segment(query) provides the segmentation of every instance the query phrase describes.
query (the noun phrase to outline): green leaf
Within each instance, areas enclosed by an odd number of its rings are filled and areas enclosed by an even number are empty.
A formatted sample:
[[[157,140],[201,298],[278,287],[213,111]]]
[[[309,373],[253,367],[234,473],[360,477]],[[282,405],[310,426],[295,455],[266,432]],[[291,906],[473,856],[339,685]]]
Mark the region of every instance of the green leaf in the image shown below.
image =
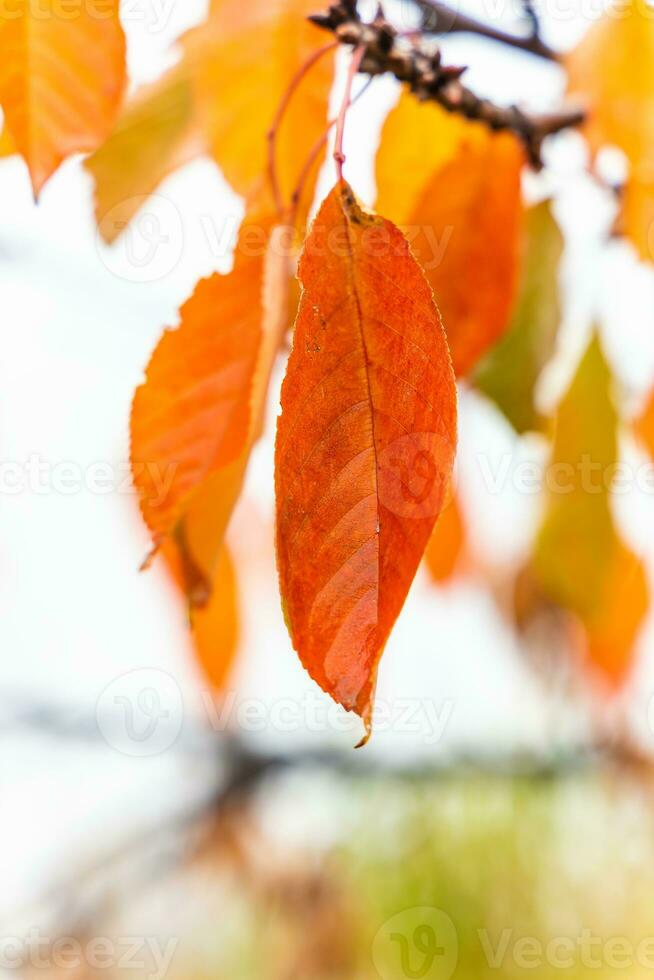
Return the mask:
[[[605,585],[613,560],[617,540],[610,508],[610,486],[617,455],[617,415],[611,396],[611,373],[596,335],[591,341],[568,391],[558,407],[552,456],[546,472],[546,501],[545,518],[536,542],[533,558],[533,569],[542,588],[549,598],[585,619],[594,614],[602,600]]]
[[[476,387],[494,401],[518,433],[542,428],[542,419],[534,406],[534,389],[542,369],[552,355],[560,320],[560,310],[558,290],[558,269],[563,247],[563,237],[552,214],[549,200],[545,201],[529,209],[526,215],[525,250],[520,290],[509,328],[497,345],[493,347],[480,366],[475,377]]]
[[[617,436],[618,416],[611,397],[612,376],[595,335],[580,363],[571,385],[558,407],[552,455],[546,475],[545,517],[536,540],[529,574],[538,594],[575,615],[583,627],[582,635],[573,629],[567,634],[574,647],[581,641],[581,651],[589,665],[613,691],[622,684],[633,662],[634,646],[649,605],[649,592],[646,569],[642,561],[622,539],[614,523],[611,508],[612,485],[618,453]]]

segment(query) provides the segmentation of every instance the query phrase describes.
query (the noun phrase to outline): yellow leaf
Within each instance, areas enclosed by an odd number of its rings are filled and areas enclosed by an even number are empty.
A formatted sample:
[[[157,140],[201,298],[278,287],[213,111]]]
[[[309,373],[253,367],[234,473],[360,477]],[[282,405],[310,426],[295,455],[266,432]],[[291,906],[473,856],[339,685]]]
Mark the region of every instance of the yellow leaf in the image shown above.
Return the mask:
[[[122,97],[125,81],[125,41],[118,15],[118,0],[86,0],[70,16],[56,0],[43,0],[38,6],[28,0],[0,0],[0,102],[5,114],[5,122],[15,146],[28,163],[35,196],[64,159],[74,153],[94,150],[110,132]]]
[[[569,389],[558,407],[552,456],[546,472],[547,492],[545,519],[535,548],[534,569],[547,595],[553,600],[583,617],[594,613],[600,603],[605,579],[613,558],[615,538],[609,500],[611,471],[617,457],[617,416],[611,395],[611,375],[597,337],[593,337]]]
[[[654,23],[651,6],[643,0],[614,0],[602,18],[596,22],[566,59],[569,81],[569,93],[586,101],[590,115],[584,129],[593,155],[604,145],[616,145],[626,154],[631,166],[619,228],[633,243],[642,259],[653,260],[648,233],[653,208],[654,164]]]
[[[521,215],[520,173],[524,155],[518,142],[511,134],[490,132],[484,125],[455,117],[434,104],[415,105],[415,96],[405,93],[385,123],[377,163],[378,209],[400,225],[405,231],[415,255],[422,266],[433,289],[447,335],[456,373],[465,376],[507,328],[518,282],[521,244]],[[412,147],[417,136],[415,157]]]
[[[210,149],[229,182],[237,192],[247,196],[260,184],[267,167],[267,134],[282,98],[295,74],[307,59],[325,44],[325,34],[306,20],[308,14],[315,12],[315,0],[248,0],[226,0],[218,5],[210,20],[185,39],[186,58],[193,67],[199,108],[205,127]],[[276,146],[277,168],[283,200],[288,204],[307,156],[326,129],[329,97],[333,79],[333,57],[330,53],[312,67],[294,95],[279,131]],[[317,165],[313,180],[307,184],[305,211],[312,198]]]
[[[525,223],[525,252],[519,294],[507,331],[480,364],[474,379],[476,386],[493,400],[518,432],[541,428],[543,422],[534,403],[534,390],[541,371],[553,353],[560,320],[560,307],[558,289],[559,264],[563,248],[563,237],[553,216],[549,201],[544,201],[528,210]]]
[[[143,88],[126,105],[108,139],[84,164],[95,180],[95,202],[98,227],[105,241],[111,243],[129,223],[146,199],[169,174],[203,152],[204,142],[197,125],[193,100],[193,92],[187,66],[182,62],[167,72],[156,82]]]
[[[398,102],[385,119],[376,163],[377,207],[381,213],[390,213],[405,222],[414,211],[423,191],[435,173],[455,157],[464,141],[484,139],[482,128],[466,121],[462,116],[447,113],[435,104],[420,102],[412,93],[402,90]]]
[[[552,459],[547,471],[548,487],[545,517],[535,548],[531,570],[535,587],[550,601],[577,616],[583,627],[587,660],[613,685],[620,683],[627,673],[636,636],[648,607],[648,589],[643,565],[621,539],[615,527],[610,507],[611,480],[617,456],[617,416],[611,397],[611,375],[596,336],[584,355],[573,381],[558,410]]]

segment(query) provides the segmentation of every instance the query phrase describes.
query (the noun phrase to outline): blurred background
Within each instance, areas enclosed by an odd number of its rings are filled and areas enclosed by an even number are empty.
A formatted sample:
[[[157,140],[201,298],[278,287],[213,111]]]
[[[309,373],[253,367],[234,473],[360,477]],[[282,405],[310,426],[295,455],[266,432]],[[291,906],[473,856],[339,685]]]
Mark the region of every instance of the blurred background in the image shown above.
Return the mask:
[[[643,975],[654,968],[654,824],[649,760],[654,750],[654,627],[650,616],[640,633],[633,670],[615,695],[575,681],[519,642],[478,570],[512,566],[526,555],[542,502],[512,477],[523,461],[543,461],[547,446],[539,435],[517,436],[489,401],[463,386],[457,484],[477,571],[437,588],[421,569],[387,649],[379,676],[380,715],[370,745],[354,754],[360,726],[317,690],[293,654],[280,609],[274,564],[272,450],[278,386],[274,384],[266,438],[257,446],[229,539],[237,561],[240,610],[239,655],[224,698],[217,706],[192,657],[184,605],[161,567],[138,572],[150,545],[128,474],[130,401],[154,345],[200,276],[228,269],[242,206],[210,159],[195,160],[166,180],[127,234],[109,247],[96,234],[90,178],[76,158],[57,171],[35,208],[24,163],[11,157],[0,161],[0,282],[2,293],[0,380],[0,643],[0,972],[112,975],[127,970],[145,977],[303,978],[437,977]],[[584,172],[587,152],[579,135],[567,132],[547,147],[545,172],[525,178],[527,200],[550,196],[566,241],[560,275],[563,315],[556,354],[538,384],[544,408],[559,400],[596,325],[625,404],[638,412],[654,380],[654,275],[623,242],[609,239],[616,201]],[[443,39],[445,60],[470,65],[468,84],[496,100],[545,110],[561,99],[565,82],[558,66],[481,39],[461,36]],[[175,39],[207,14],[201,0],[133,0],[123,8],[132,86],[152,80],[176,60]],[[397,83],[383,77],[352,108],[346,133],[347,176],[366,203],[374,202],[374,154],[384,116],[399,94]],[[552,2],[539,7],[545,40],[559,50],[569,49],[602,11],[601,3]],[[633,487],[612,502],[623,536],[652,569],[653,496]],[[479,1],[461,8],[511,30],[525,26],[520,3]],[[388,2],[387,13],[408,30],[413,5]],[[643,452],[625,432],[621,457],[638,463]],[[617,154],[604,164],[619,180],[622,162]],[[323,191],[334,177],[330,161],[322,176]]]

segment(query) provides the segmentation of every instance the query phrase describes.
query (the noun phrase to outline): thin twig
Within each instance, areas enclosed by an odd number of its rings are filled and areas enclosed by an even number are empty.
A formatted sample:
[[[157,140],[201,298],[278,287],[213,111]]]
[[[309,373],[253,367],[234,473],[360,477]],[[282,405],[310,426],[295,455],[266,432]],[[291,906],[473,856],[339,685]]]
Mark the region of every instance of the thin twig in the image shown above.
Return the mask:
[[[524,37],[507,32],[485,23],[452,8],[439,0],[412,0],[422,13],[423,19],[421,27],[423,31],[436,34],[457,33],[469,33],[481,36],[550,61],[558,60],[558,54],[541,39],[535,12],[529,0],[525,1],[525,10],[533,29],[531,33]]]
[[[316,141],[310,151],[301,170],[296,186],[291,197],[291,208],[293,213],[298,206],[308,176],[327,140],[331,130],[338,120],[338,115],[330,120],[328,122],[324,132]],[[350,105],[353,106],[365,93],[369,88],[373,81],[372,77],[368,79],[351,101]]]
[[[541,28],[539,16],[535,6],[534,0],[522,0],[522,4],[525,18],[526,18],[531,28],[531,37],[534,39],[541,39]]]
[[[345,122],[347,113],[352,101],[352,88],[354,79],[360,68],[362,60],[366,52],[366,45],[361,45],[353,52],[348,70],[343,98],[337,120],[334,149],[333,155],[336,165],[338,181],[342,181],[345,158],[343,151],[343,143]]]
[[[279,128],[290,103],[295,92],[307,73],[324,55],[338,46],[338,41],[332,41],[317,50],[301,65],[292,78],[287,87],[278,106],[270,128],[267,134],[268,146],[268,177],[276,208],[280,215],[283,211],[283,205],[275,161],[276,141]]]
[[[479,97],[459,81],[466,68],[442,65],[440,51],[426,44],[422,38],[415,40],[399,37],[392,25],[379,13],[372,23],[363,23],[359,18],[354,0],[339,0],[331,6],[326,14],[313,15],[310,19],[316,25],[332,32],[340,43],[356,48],[365,47],[365,53],[360,65],[360,71],[371,76],[389,73],[408,85],[411,91],[422,101],[435,101],[448,111],[461,114],[468,118],[480,121],[492,129],[512,131],[523,141],[530,163],[537,168],[541,166],[541,150],[543,141],[547,136],[581,123],[585,118],[583,110],[578,107],[565,107],[554,113],[542,115],[529,115],[516,106],[502,107]]]

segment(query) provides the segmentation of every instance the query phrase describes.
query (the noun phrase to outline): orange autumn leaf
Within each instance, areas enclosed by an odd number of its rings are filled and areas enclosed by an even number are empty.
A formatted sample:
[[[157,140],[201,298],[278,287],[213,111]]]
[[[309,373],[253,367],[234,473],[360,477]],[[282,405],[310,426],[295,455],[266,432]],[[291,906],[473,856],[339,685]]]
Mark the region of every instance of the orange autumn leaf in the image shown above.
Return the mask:
[[[209,595],[226,527],[241,487],[251,446],[259,432],[270,371],[281,339],[288,324],[289,243],[283,227],[272,228],[269,214],[248,217],[241,230],[233,270],[228,276],[216,274],[199,283],[192,298],[181,308],[181,326],[164,334],[150,360],[144,384],[136,392],[131,415],[131,453],[133,477],[139,493],[142,512],[157,545],[179,528],[184,535],[187,561],[197,569],[196,589],[188,589],[192,603],[203,604]]]
[[[645,261],[654,261],[654,168],[650,177],[645,177],[643,167],[639,167],[637,172],[629,176],[620,198],[620,212],[615,222],[614,233],[628,238],[636,248],[639,258]]]
[[[507,329],[518,284],[521,233],[520,173],[523,152],[514,138],[506,134],[489,134],[483,149],[466,144],[452,161],[433,177],[409,219],[409,227],[420,227],[420,232],[415,246],[418,253],[427,228],[435,230],[443,248],[441,257],[427,272],[442,315],[456,373],[466,375]]]
[[[225,0],[216,6],[208,21],[185,39],[185,58],[193,67],[199,111],[203,120],[210,149],[228,181],[237,192],[247,196],[259,186],[267,165],[268,144],[267,135],[281,101],[298,69],[325,44],[325,35],[305,18],[316,10],[315,0]],[[334,55],[330,53],[313,66],[294,94],[277,135],[275,156],[283,201],[288,204],[306,159],[316,143],[326,130],[329,98],[334,76]],[[306,188],[304,211],[310,206],[318,166]]]
[[[110,132],[121,101],[125,83],[125,41],[118,14],[118,0],[87,0],[70,17],[55,0],[46,0],[37,7],[28,0],[0,0],[0,47],[3,53],[0,65],[0,99],[9,133],[16,147],[28,164],[35,196],[64,159],[74,153],[94,150]]]
[[[652,118],[652,93],[654,89],[654,23],[650,6],[643,0],[614,0],[603,16],[593,25],[566,59],[569,93],[586,101],[589,113],[584,131],[594,156],[604,145],[616,145],[626,154],[630,167],[617,228],[632,241],[642,259],[652,261],[651,221],[654,216],[654,122]]]
[[[229,276],[215,275],[198,283],[193,295],[180,310],[181,327],[165,332],[148,365],[145,382],[135,393],[132,414],[132,458],[135,481],[140,494],[142,513],[156,540],[170,533],[186,509],[191,497],[212,472],[227,465],[238,456],[245,442],[249,425],[249,394],[256,358],[257,344],[244,342],[244,337],[255,337],[260,324],[259,308],[245,292],[261,275],[262,258],[239,262]],[[169,487],[162,500],[160,487],[166,483]]]
[[[226,547],[222,547],[215,575],[211,597],[205,606],[191,609],[191,628],[198,663],[214,691],[219,692],[224,690],[237,650],[239,634],[237,599],[237,581],[233,561]]]
[[[308,672],[338,703],[362,716],[369,733],[377,667],[390,632],[400,611],[441,508],[451,472],[456,440],[456,390],[447,346],[433,295],[401,232],[390,222],[360,210],[348,185],[341,180],[324,201],[305,244],[298,271],[303,289],[286,376],[283,384],[275,454],[278,565],[282,598],[293,644]]]
[[[467,375],[482,356],[506,330],[516,293],[520,269],[522,226],[520,175],[524,154],[516,138],[506,133],[491,133],[485,126],[453,116],[434,104],[418,104],[411,93],[404,93],[384,124],[377,162],[378,209],[402,226],[434,290],[436,301],[442,316],[456,374]]]
[[[182,515],[189,500],[211,473],[237,458],[245,444],[250,423],[250,398],[261,328],[261,304],[257,301],[256,283],[262,283],[265,251],[271,220],[267,215],[262,222],[246,222],[242,229],[232,272],[225,276],[217,273],[199,282],[193,294],[180,310],[180,327],[165,331],[148,364],[145,383],[135,392],[131,421],[132,453],[135,480],[145,521],[156,538],[170,533]],[[168,475],[169,488],[162,500],[160,486]],[[258,244],[246,245],[249,235],[259,232]]]
[[[444,584],[452,579],[464,556],[466,538],[464,521],[458,496],[453,494],[450,501],[443,509],[438,519],[426,549],[425,556],[426,565],[433,580],[440,584]]]
[[[641,0],[613,0],[604,15],[595,22],[564,60],[568,76],[568,92],[586,102],[589,112],[584,132],[594,153],[609,142],[620,147],[634,164],[651,148],[653,138],[649,110],[654,82],[654,23],[649,5]]]
[[[236,654],[239,634],[237,599],[237,583],[233,560],[227,547],[222,546],[215,573],[213,594],[203,606],[191,606],[190,613],[191,633],[197,662],[213,691],[219,693],[223,691]],[[182,550],[175,539],[168,539],[163,548],[163,553],[172,576],[184,596],[188,594],[190,584],[187,579]]]
[[[234,508],[242,489],[252,447],[261,435],[270,376],[282,339],[291,322],[291,292],[289,246],[291,230],[284,226],[275,226],[270,235],[263,266],[263,279],[260,283],[261,325],[257,346],[257,357],[250,392],[250,420],[246,439],[238,456],[230,463],[217,469],[197,490],[185,512],[179,528],[184,540],[186,557],[192,562],[198,577],[196,595],[189,593],[191,604],[202,603],[204,596],[212,594],[212,586],[222,550],[224,537]]]
[[[110,136],[97,151],[86,160],[85,166],[95,181],[95,206],[98,228],[106,243],[114,241],[165,177],[203,152],[204,142],[197,125],[190,74],[183,61],[163,75],[158,81],[139,90],[123,109]]]
[[[641,413],[634,423],[634,431],[638,438],[642,441],[650,456],[654,459],[654,390],[649,396]]]
[[[586,655],[589,661],[612,686],[618,686],[623,682],[631,664],[634,645],[649,606],[649,592],[646,573],[643,563],[624,543],[618,541],[604,588],[603,600],[594,613],[584,624],[587,644]]]
[[[4,126],[0,135],[0,159],[14,155],[17,151],[6,126]]]

